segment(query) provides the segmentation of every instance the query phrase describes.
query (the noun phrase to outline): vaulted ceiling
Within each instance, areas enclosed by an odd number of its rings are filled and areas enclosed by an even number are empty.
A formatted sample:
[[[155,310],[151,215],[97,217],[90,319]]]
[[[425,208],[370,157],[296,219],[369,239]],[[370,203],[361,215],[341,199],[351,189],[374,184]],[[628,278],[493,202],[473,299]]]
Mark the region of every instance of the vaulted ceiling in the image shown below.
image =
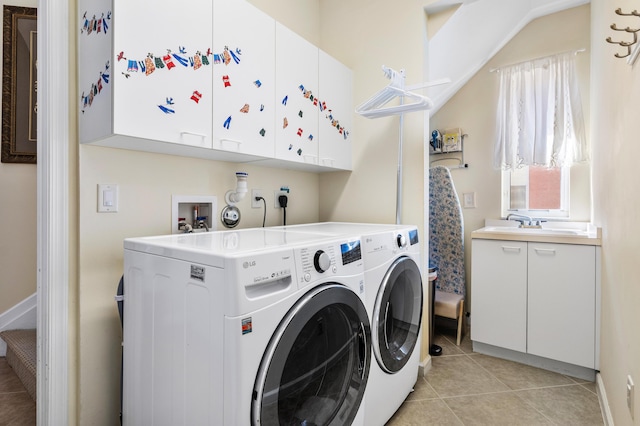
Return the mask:
[[[436,19],[428,19],[428,24],[438,28],[428,28],[429,39],[427,46],[427,64],[428,80],[433,81],[446,78],[451,80],[450,84],[432,87],[427,90],[427,95],[434,101],[435,107],[429,112],[434,113],[443,105],[515,35],[531,21],[542,16],[589,3],[591,0],[437,0],[433,1],[424,0],[424,8],[428,18],[440,14],[445,15],[445,22],[440,22]]]

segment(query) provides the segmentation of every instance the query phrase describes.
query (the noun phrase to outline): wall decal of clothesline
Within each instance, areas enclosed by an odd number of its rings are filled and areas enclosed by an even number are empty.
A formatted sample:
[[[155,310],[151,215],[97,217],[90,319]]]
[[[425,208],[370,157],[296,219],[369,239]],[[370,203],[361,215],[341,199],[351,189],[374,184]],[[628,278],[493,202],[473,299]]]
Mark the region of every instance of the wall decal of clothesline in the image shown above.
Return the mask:
[[[303,96],[311,102],[321,110],[319,111],[325,111],[325,118],[330,121],[332,126],[343,136],[344,140],[347,140],[349,135],[349,131],[345,129],[333,115],[333,113],[331,109],[327,107],[326,101],[321,101],[313,95],[312,91],[306,89],[302,84],[298,86]],[[283,100],[283,104],[287,105],[285,100]]]
[[[240,64],[242,52],[241,48],[230,49],[227,45],[222,52],[216,53],[212,52],[211,48],[208,48],[204,54],[202,50],[197,50],[191,55],[184,46],[179,46],[177,53],[171,49],[167,49],[166,53],[160,54],[148,53],[145,58],[128,58],[122,50],[117,56],[117,61],[127,67],[125,71],[121,71],[124,76],[128,78],[135,73],[142,75],[148,76],[157,70],[171,70],[176,67],[180,68],[190,68],[194,70],[213,64],[222,64],[226,65],[233,64]]]
[[[110,11],[106,12],[106,17],[105,13],[101,13],[101,17],[97,19],[95,13],[91,19],[87,18],[87,12],[85,11],[82,18],[81,28],[80,32],[87,35],[94,34],[100,34],[98,33],[106,34],[108,30],[112,12]]]
[[[110,64],[108,60],[105,65],[104,71],[99,71],[99,77],[96,82],[92,83],[90,88],[87,92],[83,91],[81,97],[81,110],[84,114],[85,109],[91,106],[96,96],[97,96],[101,93],[103,89],[103,85],[109,84],[110,80]]]

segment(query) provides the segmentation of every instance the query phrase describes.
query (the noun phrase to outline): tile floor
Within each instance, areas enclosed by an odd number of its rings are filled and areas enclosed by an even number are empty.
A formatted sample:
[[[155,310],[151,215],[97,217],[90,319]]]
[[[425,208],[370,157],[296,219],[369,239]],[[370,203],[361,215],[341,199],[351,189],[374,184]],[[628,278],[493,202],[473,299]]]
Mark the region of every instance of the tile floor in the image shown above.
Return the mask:
[[[432,358],[432,367],[425,377],[419,379],[414,391],[389,422],[387,426],[468,425],[510,425],[603,425],[595,384],[581,380],[516,363],[479,354],[472,353],[471,343],[466,332],[460,347],[456,347],[454,332],[445,329],[434,339],[443,349],[443,355]],[[4,358],[0,358],[0,425],[25,426],[36,424],[36,405]]]
[[[9,365],[4,357],[0,357],[0,425],[15,426],[27,426],[36,425],[36,404],[29,395],[17,376]]]
[[[595,384],[563,375],[509,361],[473,353],[469,333],[464,334],[460,347],[455,345],[455,331],[446,329],[437,332],[434,341],[444,349],[441,356],[432,358],[432,367],[425,377],[419,379],[414,390],[386,426],[467,425],[482,426],[511,425],[604,425]]]

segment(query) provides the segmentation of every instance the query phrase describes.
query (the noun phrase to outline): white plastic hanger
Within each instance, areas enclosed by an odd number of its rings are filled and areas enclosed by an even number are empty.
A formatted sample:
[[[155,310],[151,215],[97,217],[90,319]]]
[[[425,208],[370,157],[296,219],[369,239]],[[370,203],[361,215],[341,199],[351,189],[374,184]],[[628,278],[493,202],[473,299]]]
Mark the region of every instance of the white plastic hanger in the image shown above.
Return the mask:
[[[385,76],[392,81],[387,86],[356,108],[356,113],[368,118],[375,118],[401,114],[407,112],[431,109],[434,105],[433,101],[427,97],[410,91],[405,88],[405,70],[402,69],[398,72],[383,65],[382,68]],[[448,80],[412,86],[411,88],[421,88],[449,82]],[[388,102],[400,97],[400,105],[390,106],[384,107]],[[414,101],[407,104],[407,99]]]

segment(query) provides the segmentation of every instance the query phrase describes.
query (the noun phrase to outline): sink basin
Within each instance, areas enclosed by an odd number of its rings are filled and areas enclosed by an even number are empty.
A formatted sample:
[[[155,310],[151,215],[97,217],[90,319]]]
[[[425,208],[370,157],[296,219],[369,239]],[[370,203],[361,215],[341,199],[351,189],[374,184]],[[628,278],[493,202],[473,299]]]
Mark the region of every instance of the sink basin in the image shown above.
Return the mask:
[[[566,235],[573,236],[588,236],[588,231],[571,229],[549,228],[525,228],[502,226],[490,226],[481,229],[481,231],[486,232],[498,233],[521,234],[535,235],[556,236]]]

